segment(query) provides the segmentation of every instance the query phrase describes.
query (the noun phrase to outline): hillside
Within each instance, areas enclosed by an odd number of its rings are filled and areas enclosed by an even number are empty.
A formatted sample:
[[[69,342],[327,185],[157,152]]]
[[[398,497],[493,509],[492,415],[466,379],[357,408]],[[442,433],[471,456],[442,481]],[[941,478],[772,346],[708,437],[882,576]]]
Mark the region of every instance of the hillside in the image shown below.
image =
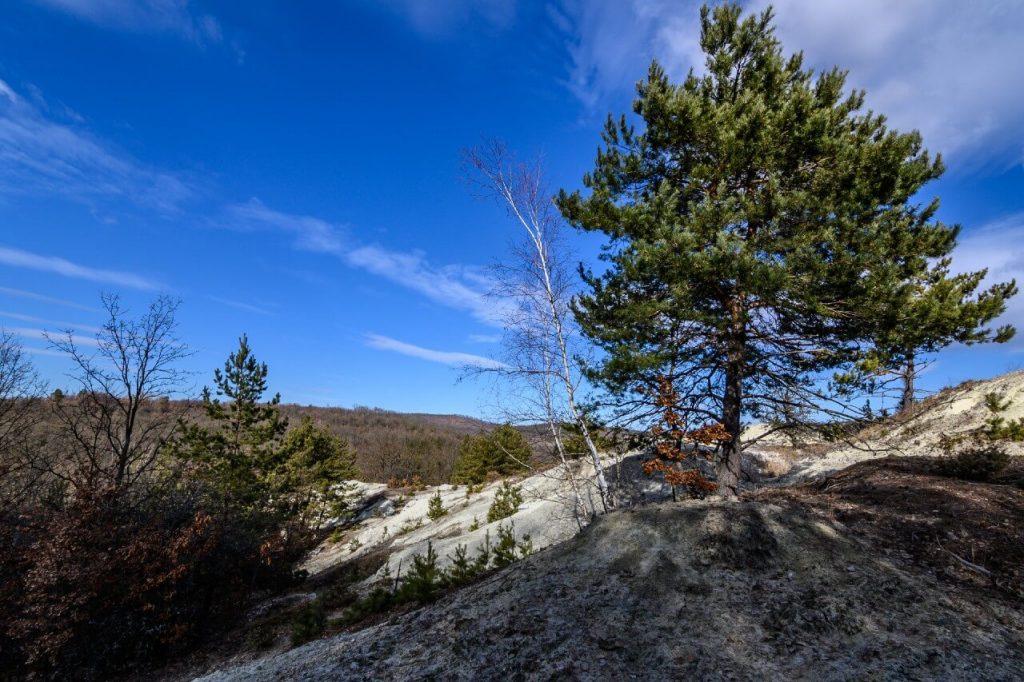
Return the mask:
[[[409,605],[290,651],[280,633],[260,659],[253,650],[195,663],[181,678],[218,669],[205,680],[350,679],[965,679],[1018,679],[1024,677],[1024,462],[1016,457],[1006,471],[986,484],[944,476],[936,450],[941,437],[983,427],[988,416],[984,394],[1024,395],[1024,372],[943,391],[897,421],[873,426],[850,443],[767,444],[747,461],[753,481],[739,501],[698,500],[670,503],[668,489],[640,474],[637,456],[622,459],[613,478],[619,508],[578,533],[566,512],[559,482],[542,474],[522,481],[528,499],[513,518],[516,533],[531,532],[539,552],[415,610]],[[384,563],[405,566],[430,543],[443,559],[457,543],[472,546],[500,523],[470,530],[469,520],[486,513],[496,485],[471,496],[446,486],[418,491],[389,491],[381,487],[364,489],[368,506],[377,507],[401,495],[403,504],[393,513],[370,515],[335,543],[324,543],[305,563],[312,576],[307,588],[321,593],[342,577],[357,590],[369,589]],[[438,490],[451,514],[431,523],[425,516],[428,498]],[[793,472],[777,477],[776,460],[764,455],[774,447]],[[393,529],[413,526],[418,518],[423,524],[395,536]],[[1016,401],[1005,416],[1015,419],[1020,408]]]
[[[960,438],[984,428],[987,421],[993,414],[986,405],[986,395],[994,394],[1009,402],[1007,409],[999,415],[1008,421],[1024,419],[1024,371],[1016,371],[985,381],[969,381],[930,396],[903,414],[870,426],[844,439],[829,442],[819,437],[805,435],[794,440],[782,435],[772,434],[751,448],[751,457],[757,465],[781,477],[778,482],[791,483],[827,475],[863,461],[894,456],[937,456],[943,454],[943,442]],[[1024,443],[1007,442],[1002,445],[1014,455],[1024,455]],[[758,425],[751,429],[754,435],[765,427]]]
[[[304,415],[308,415],[348,442],[356,454],[356,465],[365,481],[386,482],[390,479],[407,479],[417,475],[426,483],[436,484],[448,481],[463,437],[492,429],[494,425],[484,421],[460,415],[439,415],[416,413],[402,413],[370,408],[345,408],[284,405],[281,411],[295,424]]]
[[[446,679],[479,680],[536,679],[906,679],[1011,679],[1024,674],[1024,615],[1018,602],[1004,602],[981,591],[951,589],[899,559],[875,552],[841,523],[827,521],[797,506],[743,501],[661,504],[617,512],[599,520],[578,537],[513,566],[425,608],[355,633],[345,634],[206,678],[210,682],[292,679]]]

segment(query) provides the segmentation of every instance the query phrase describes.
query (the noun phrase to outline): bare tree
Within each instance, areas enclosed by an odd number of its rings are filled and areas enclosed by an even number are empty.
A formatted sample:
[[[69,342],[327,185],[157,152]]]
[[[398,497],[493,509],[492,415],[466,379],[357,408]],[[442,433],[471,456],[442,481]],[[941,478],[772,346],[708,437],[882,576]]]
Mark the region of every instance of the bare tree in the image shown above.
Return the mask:
[[[80,388],[78,395],[54,402],[53,408],[60,432],[58,457],[45,458],[43,463],[48,472],[79,489],[110,489],[121,491],[130,489],[151,471],[163,447],[175,430],[181,410],[153,410],[143,413],[144,408],[159,397],[177,395],[181,390],[187,375],[177,364],[191,353],[176,335],[178,300],[162,295],[153,301],[144,315],[132,320],[117,295],[103,295],[102,299],[108,318],[93,340],[77,336],[69,329],[59,336],[47,336],[52,348],[67,355],[74,367],[67,376]]]
[[[15,498],[21,498],[29,487],[24,476],[27,472],[25,459],[29,437],[37,414],[39,398],[45,387],[29,361],[23,348],[13,334],[0,328],[0,498],[5,506],[10,506]]]
[[[611,502],[604,467],[578,396],[582,376],[573,344],[579,337],[575,330],[571,307],[574,280],[561,236],[562,223],[554,207],[551,193],[545,188],[542,163],[518,163],[501,142],[492,141],[466,152],[465,160],[475,184],[484,195],[499,201],[522,230],[522,238],[512,244],[512,257],[507,264],[498,267],[498,293],[512,303],[503,309],[505,320],[505,362],[503,366],[484,370],[494,372],[521,385],[525,390],[519,398],[547,423],[558,455],[579,503],[583,504],[584,496],[563,444],[562,425],[568,422],[576,427],[586,445],[602,512],[608,512]]]

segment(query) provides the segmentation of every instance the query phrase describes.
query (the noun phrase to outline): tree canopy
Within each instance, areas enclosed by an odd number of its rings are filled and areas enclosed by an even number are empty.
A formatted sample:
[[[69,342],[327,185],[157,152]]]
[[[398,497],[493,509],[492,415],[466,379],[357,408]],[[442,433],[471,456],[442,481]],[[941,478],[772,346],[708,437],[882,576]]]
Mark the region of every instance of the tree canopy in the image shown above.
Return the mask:
[[[937,220],[938,199],[916,204],[919,190],[943,172],[942,160],[925,151],[919,133],[890,130],[884,116],[863,109],[865,93],[846,90],[846,73],[836,68],[816,74],[804,67],[801,53],[785,56],[774,34],[772,9],[745,18],[736,4],[701,9],[700,45],[706,57],[703,73],[691,71],[681,84],[674,84],[656,61],[638,87],[633,110],[643,122],[639,129],[622,117],[608,119],[593,171],[582,179],[590,194],[562,191],[556,201],[566,219],[578,229],[606,234],[605,272],[583,271],[588,291],[579,299],[576,312],[584,332],[606,352],[602,363],[591,367],[591,376],[611,391],[623,408],[650,417],[658,412],[663,381],[670,381],[684,427],[694,429],[719,421],[724,427],[716,478],[722,494],[733,494],[738,486],[743,417],[777,420],[806,408],[843,411],[847,405],[830,401],[825,378],[865,357],[883,311],[924,279],[934,261],[949,256],[959,230]]]
[[[452,477],[452,484],[477,484],[485,482],[490,477],[502,477],[525,471],[532,457],[530,447],[522,433],[511,425],[505,424],[488,434],[466,437],[460,447]]]

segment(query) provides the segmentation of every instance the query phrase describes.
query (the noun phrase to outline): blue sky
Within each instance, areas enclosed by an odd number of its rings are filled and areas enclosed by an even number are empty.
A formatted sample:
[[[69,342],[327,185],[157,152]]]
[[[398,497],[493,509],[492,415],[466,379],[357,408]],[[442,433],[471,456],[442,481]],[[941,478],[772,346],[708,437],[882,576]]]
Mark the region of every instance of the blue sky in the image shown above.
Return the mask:
[[[157,0],[10,0],[0,15],[0,324],[20,335],[42,374],[54,386],[65,385],[66,360],[48,352],[39,332],[73,327],[87,336],[100,321],[99,291],[116,291],[138,313],[161,290],[182,298],[181,333],[197,353],[188,362],[202,385],[246,331],[257,355],[270,364],[272,385],[289,402],[489,415],[495,398],[486,384],[456,381],[454,365],[493,358],[500,329],[487,296],[488,265],[500,260],[516,230],[493,205],[475,199],[460,178],[459,153],[487,137],[500,137],[522,156],[544,155],[553,187],[576,188],[592,164],[604,116],[629,111],[633,85],[656,55],[678,79],[699,62],[696,46],[697,4],[664,0],[555,1],[419,0],[329,2]],[[930,149],[944,153],[950,170],[925,193],[943,197],[942,219],[965,226],[955,265],[965,269],[990,267],[994,278],[1024,277],[1024,51],[1019,49],[1024,3],[907,0],[894,7],[879,0],[785,0],[776,3],[779,34],[788,51],[803,49],[811,65],[849,68],[851,85],[868,89],[868,102],[901,129],[920,128]],[[1004,346],[946,350],[923,379],[926,388],[1024,367],[1024,340]],[[582,260],[593,257],[598,241],[575,234],[572,243]],[[1005,319],[1024,327],[1024,303],[1015,300]]]

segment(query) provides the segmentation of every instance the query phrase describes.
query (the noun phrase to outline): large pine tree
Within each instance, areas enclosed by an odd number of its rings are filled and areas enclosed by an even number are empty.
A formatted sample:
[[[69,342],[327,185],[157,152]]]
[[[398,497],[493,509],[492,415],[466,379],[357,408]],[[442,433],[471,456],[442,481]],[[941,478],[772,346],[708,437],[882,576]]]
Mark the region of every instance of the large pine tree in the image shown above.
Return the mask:
[[[803,66],[801,54],[784,57],[772,25],[772,10],[744,18],[738,5],[702,8],[700,44],[707,58],[703,75],[692,72],[677,86],[656,62],[639,86],[634,111],[644,122],[638,131],[623,118],[608,120],[594,170],[583,178],[589,194],[560,192],[557,202],[564,216],[579,229],[607,234],[605,273],[584,272],[589,291],[578,302],[577,313],[584,332],[607,352],[592,374],[626,404],[655,411],[663,382],[670,381],[679,403],[676,407],[691,429],[721,421],[726,435],[718,454],[717,481],[721,495],[734,495],[739,484],[742,418],[776,419],[811,408],[825,410],[823,377],[864,357],[885,302],[899,299],[955,246],[957,229],[936,221],[937,199],[921,206],[912,200],[923,185],[943,173],[942,162],[924,151],[919,133],[889,130],[884,117],[863,109],[864,92],[845,92],[846,74],[836,68],[816,75]]]

